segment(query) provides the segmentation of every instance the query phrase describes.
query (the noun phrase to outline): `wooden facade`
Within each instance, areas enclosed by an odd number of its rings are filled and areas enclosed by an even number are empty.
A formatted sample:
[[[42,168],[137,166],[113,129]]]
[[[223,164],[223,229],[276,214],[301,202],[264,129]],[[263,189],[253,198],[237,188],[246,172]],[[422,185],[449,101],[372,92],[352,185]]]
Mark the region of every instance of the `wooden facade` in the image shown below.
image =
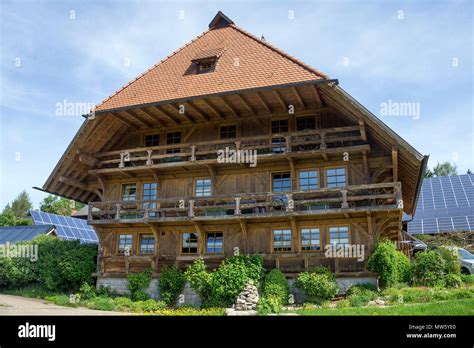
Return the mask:
[[[337,81],[319,77],[312,80],[267,85],[152,102],[97,110],[88,117],[43,188],[46,191],[89,203],[89,222],[96,230],[100,241],[99,276],[120,275],[150,267],[158,274],[164,265],[176,264],[182,268],[201,255],[210,267],[217,266],[223,258],[238,254],[262,254],[268,268],[278,267],[289,274],[325,264],[339,274],[366,274],[366,259],[372,251],[378,237],[401,241],[402,212],[413,214],[422,173],[427,160],[340,88]],[[365,246],[365,258],[361,262],[354,258],[327,257],[324,246],[337,243]],[[221,161],[223,151],[252,155],[253,161]],[[216,31],[235,27],[222,16],[212,21],[221,24],[209,30]],[[222,57],[214,56],[217,72]],[[215,74],[210,67],[202,76]],[[300,64],[290,57],[287,64]],[[121,97],[119,91],[113,98]]]

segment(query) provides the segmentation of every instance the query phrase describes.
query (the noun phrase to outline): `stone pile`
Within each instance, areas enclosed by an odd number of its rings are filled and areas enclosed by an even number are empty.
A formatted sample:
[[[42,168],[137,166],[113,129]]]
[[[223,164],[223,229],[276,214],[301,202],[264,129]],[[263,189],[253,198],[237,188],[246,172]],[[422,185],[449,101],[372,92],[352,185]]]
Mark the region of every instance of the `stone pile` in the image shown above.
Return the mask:
[[[234,308],[237,311],[242,311],[255,310],[259,299],[258,291],[257,287],[252,283],[254,282],[249,282],[245,287],[243,291],[238,295]]]

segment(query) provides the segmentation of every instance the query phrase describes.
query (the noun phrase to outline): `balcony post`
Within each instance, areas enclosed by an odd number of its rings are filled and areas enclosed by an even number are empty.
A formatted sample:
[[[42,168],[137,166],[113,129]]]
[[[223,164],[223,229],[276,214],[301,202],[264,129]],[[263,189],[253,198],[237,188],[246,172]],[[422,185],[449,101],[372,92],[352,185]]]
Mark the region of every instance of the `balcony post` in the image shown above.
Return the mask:
[[[116,215],[115,219],[118,220],[120,220],[120,218],[121,204],[119,203],[117,204],[116,205]]]
[[[236,206],[235,209],[234,214],[236,215],[240,215],[241,213],[240,205],[241,197],[235,197]]]
[[[144,217],[142,218],[147,219],[149,218],[149,202],[146,202],[142,205],[144,205]]]
[[[321,142],[320,149],[324,150],[328,148],[327,147],[325,140],[326,132],[321,132]]]
[[[195,161],[196,159],[195,153],[196,149],[196,145],[191,145],[191,157],[190,161]]]
[[[343,208],[344,209],[349,207],[347,200],[347,190],[343,189],[345,190],[341,190],[343,202],[342,201],[341,208]]]
[[[194,217],[194,200],[189,200],[189,209],[188,216],[190,217]]]
[[[153,165],[153,160],[152,162],[151,156],[153,151],[151,150],[147,150],[147,158],[146,165],[149,166]]]
[[[286,193],[287,201],[288,201],[287,204],[286,211],[289,212],[294,211],[294,203],[293,198],[291,193],[287,194]]]
[[[291,152],[291,136],[286,136],[285,139],[286,144],[285,151],[286,153]]]

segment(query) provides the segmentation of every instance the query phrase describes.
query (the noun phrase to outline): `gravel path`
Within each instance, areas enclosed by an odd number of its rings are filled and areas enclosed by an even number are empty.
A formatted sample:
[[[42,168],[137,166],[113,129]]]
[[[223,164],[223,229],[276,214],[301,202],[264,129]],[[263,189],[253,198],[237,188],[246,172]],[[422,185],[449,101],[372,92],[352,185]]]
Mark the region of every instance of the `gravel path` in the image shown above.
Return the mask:
[[[76,308],[59,306],[40,299],[29,298],[18,296],[0,294],[0,315],[76,315],[83,315],[87,316],[94,315],[127,315],[127,313],[121,312],[93,310],[81,307]]]

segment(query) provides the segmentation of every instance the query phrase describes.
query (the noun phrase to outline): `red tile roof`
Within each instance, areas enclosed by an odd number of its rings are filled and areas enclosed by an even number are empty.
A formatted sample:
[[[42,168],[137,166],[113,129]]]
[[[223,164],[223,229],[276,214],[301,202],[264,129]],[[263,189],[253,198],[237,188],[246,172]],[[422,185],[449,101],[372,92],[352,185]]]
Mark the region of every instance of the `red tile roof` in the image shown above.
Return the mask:
[[[232,91],[313,80],[328,79],[326,75],[254,36],[233,24],[224,18],[220,18],[219,25],[214,26],[169,56],[123,87],[96,107],[95,111],[101,111],[130,106]],[[214,72],[196,75],[193,60],[207,52],[219,53]]]

